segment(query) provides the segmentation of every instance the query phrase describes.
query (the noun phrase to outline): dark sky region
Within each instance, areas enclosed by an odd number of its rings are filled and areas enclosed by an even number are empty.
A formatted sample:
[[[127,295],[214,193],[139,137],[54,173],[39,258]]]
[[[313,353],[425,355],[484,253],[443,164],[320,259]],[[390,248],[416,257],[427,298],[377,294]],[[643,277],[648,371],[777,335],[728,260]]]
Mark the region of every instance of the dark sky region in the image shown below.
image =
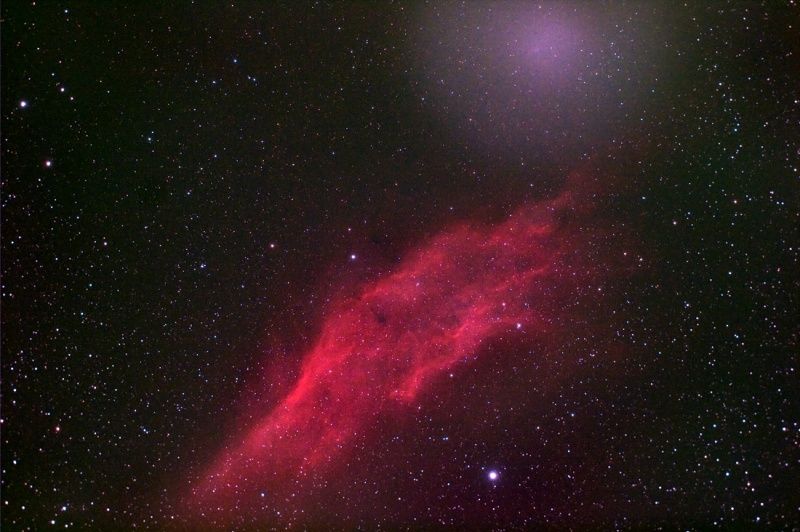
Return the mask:
[[[389,3],[133,2],[17,2],[2,4],[2,431],[0,515],[3,530],[524,529],[793,529],[800,526],[800,415],[798,380],[800,265],[800,9],[796,2],[393,2]]]

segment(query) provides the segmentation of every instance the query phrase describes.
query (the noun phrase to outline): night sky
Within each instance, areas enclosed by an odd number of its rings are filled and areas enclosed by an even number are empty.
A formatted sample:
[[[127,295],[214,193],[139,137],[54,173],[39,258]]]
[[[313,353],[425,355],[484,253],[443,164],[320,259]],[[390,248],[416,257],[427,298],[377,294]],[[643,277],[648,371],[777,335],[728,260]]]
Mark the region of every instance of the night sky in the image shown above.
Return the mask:
[[[2,9],[2,529],[312,529],[735,528],[800,528],[800,7],[795,2],[391,3],[75,2],[5,1]]]

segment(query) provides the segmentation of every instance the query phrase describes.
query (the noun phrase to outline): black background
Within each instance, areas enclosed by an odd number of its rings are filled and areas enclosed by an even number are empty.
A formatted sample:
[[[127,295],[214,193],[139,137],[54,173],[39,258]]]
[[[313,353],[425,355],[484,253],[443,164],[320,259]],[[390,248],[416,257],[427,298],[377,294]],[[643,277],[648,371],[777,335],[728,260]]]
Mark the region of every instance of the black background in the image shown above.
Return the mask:
[[[226,437],[243,423],[241,406],[268,367],[287,366],[287,382],[318,328],[326,303],[342,285],[367,281],[388,270],[416,243],[456,220],[497,220],[522,204],[553,196],[573,170],[612,176],[602,217],[636,241],[645,266],[635,278],[616,277],[616,297],[590,303],[609,318],[606,329],[575,336],[560,352],[577,360],[600,344],[595,363],[539,390],[528,375],[512,377],[500,358],[478,363],[460,385],[467,394],[462,413],[442,412],[429,400],[412,427],[383,427],[356,455],[351,489],[325,495],[323,505],[289,517],[289,524],[320,526],[525,526],[766,524],[775,529],[798,525],[798,282],[800,63],[798,6],[779,2],[535,4],[336,4],[182,3],[3,2],[2,15],[2,524],[8,530],[56,527],[162,528],[175,516],[174,492],[200,472]],[[535,70],[511,73],[525,58],[504,54],[514,30],[530,16],[558,20],[581,30]],[[594,343],[592,335],[614,336],[626,351],[607,372],[608,342]],[[492,488],[481,470],[502,467],[502,482]],[[488,406],[498,394],[525,414]],[[449,448],[431,450],[439,434],[448,434]],[[285,389],[286,383],[268,382],[263,396]]]

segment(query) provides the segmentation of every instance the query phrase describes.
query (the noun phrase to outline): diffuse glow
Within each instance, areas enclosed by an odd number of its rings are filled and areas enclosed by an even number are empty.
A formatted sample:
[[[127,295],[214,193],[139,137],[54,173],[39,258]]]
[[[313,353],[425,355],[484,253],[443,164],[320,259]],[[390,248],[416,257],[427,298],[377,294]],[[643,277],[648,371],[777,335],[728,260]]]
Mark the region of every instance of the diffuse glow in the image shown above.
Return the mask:
[[[203,481],[193,489],[194,502],[226,504],[225,500],[277,480],[295,479],[311,472],[324,471],[324,467],[346,452],[353,439],[381,412],[413,402],[444,373],[458,363],[478,354],[483,343],[502,334],[522,335],[544,331],[547,324],[542,312],[551,296],[553,276],[558,273],[559,257],[566,243],[558,217],[573,206],[568,193],[555,199],[520,209],[507,220],[495,225],[459,225],[443,232],[409,254],[392,273],[360,287],[354,296],[334,303],[328,313],[315,346],[304,356],[300,376],[292,389],[274,409],[258,421],[242,442],[226,450],[211,467]]]

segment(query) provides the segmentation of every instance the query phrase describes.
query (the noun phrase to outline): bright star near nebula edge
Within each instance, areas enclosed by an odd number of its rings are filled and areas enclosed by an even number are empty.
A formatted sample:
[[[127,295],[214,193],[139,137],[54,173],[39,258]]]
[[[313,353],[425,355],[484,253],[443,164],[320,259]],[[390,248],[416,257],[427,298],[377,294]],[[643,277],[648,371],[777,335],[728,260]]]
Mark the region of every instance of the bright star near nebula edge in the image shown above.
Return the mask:
[[[3,530],[524,529],[795,529],[800,525],[795,485],[800,435],[796,351],[800,293],[800,194],[797,7],[793,2],[466,2],[418,3],[163,3],[159,4],[3,2],[0,266],[2,270],[0,526]]]

